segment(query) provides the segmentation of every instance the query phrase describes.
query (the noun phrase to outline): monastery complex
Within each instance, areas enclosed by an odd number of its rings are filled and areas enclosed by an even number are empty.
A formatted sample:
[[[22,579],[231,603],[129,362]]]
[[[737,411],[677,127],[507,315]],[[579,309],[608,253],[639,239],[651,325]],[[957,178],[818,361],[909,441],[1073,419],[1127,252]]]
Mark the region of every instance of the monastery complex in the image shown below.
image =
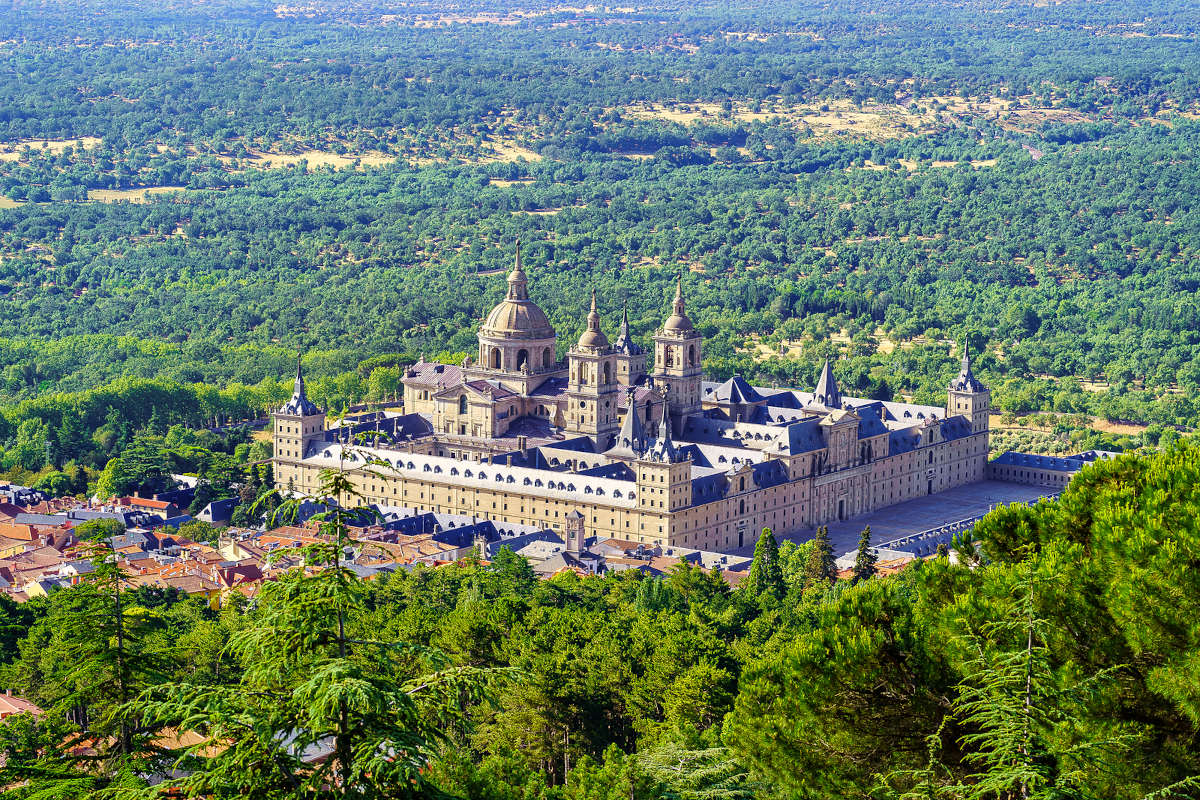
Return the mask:
[[[404,412],[370,412],[331,425],[307,395],[299,368],[291,399],[274,413],[274,471],[279,486],[305,494],[317,491],[321,469],[344,466],[366,502],[564,530],[576,512],[583,515],[587,535],[669,546],[723,551],[752,544],[765,526],[784,536],[983,479],[988,457],[990,393],[973,374],[965,347],[960,374],[949,383],[945,408],[844,397],[827,362],[813,391],[754,387],[738,376],[722,383],[707,381],[700,370],[704,341],[688,317],[681,280],[669,315],[653,336],[653,358],[632,340],[624,314],[615,341],[605,336],[593,296],[586,330],[561,363],[556,357],[556,334],[541,308],[531,298],[518,247],[505,299],[488,314],[478,333],[478,354],[459,367],[420,361],[404,372]]]

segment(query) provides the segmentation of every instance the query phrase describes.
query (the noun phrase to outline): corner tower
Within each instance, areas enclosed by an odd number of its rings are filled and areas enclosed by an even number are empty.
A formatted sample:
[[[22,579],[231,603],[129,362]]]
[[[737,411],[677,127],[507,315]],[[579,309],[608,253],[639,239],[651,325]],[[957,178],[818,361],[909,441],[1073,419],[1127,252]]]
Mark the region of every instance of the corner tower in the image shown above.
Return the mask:
[[[947,416],[963,415],[970,421],[973,433],[983,433],[989,430],[990,399],[990,390],[978,380],[972,371],[967,343],[964,338],[960,374],[950,382],[948,389]]]
[[[597,311],[596,296],[593,289],[590,312],[587,317],[587,327],[575,346],[568,353],[567,413],[566,418],[567,430],[594,438],[598,451],[610,447],[618,428],[618,384],[616,378],[616,356],[600,326],[600,317]]]
[[[682,273],[680,273],[673,305],[673,312],[653,337],[655,345],[655,369],[653,376],[656,386],[667,393],[665,405],[677,432],[682,430],[683,421],[688,415],[699,413],[701,409],[700,397],[702,376],[701,365],[703,340],[686,313],[682,284]]]
[[[307,398],[299,355],[292,397],[272,414],[273,424],[272,436],[274,473],[277,486],[284,488],[300,488],[302,479],[300,464],[310,443],[323,440],[325,431],[325,413]]]

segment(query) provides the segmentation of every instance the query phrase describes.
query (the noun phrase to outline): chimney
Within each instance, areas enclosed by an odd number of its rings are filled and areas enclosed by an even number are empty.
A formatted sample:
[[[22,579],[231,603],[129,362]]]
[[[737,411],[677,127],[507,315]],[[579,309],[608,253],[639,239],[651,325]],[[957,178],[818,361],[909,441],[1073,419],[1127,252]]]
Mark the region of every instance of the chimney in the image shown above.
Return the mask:
[[[523,460],[528,459],[528,440],[526,435],[518,435],[518,446]]]

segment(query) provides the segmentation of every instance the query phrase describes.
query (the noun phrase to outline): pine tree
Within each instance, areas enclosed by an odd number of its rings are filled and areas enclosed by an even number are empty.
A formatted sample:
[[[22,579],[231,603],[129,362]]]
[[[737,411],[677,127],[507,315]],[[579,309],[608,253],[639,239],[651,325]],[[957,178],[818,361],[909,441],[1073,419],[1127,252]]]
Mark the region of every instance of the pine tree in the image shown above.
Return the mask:
[[[200,741],[178,753],[179,787],[185,797],[360,798],[419,798],[440,796],[425,777],[435,746],[463,702],[481,699],[482,683],[475,668],[447,668],[444,657],[435,652],[354,635],[349,629],[353,617],[364,612],[367,588],[344,560],[349,540],[347,522],[366,511],[347,504],[359,497],[343,466],[321,472],[319,493],[309,499],[329,510],[316,516],[323,541],[300,549],[305,565],[263,586],[253,623],[231,635],[228,650],[244,668],[239,682],[231,687],[183,683],[165,685],[145,695],[136,708],[146,720],[199,734]],[[435,671],[411,680],[406,676],[413,662],[434,665]],[[288,500],[280,511],[294,510],[298,500]]]
[[[739,588],[744,595],[755,600],[780,599],[785,595],[786,589],[779,557],[779,547],[772,530],[768,528],[764,528],[756,545],[752,565],[746,579]]]
[[[822,525],[817,530],[813,540],[811,549],[805,571],[805,589],[821,586],[834,581],[837,575],[837,568],[827,527]]]
[[[39,746],[22,749],[11,725],[0,731],[0,750],[6,751],[0,782],[24,781],[24,796],[52,798],[84,797],[96,790],[124,785],[141,786],[131,775],[152,773],[160,767],[150,728],[128,705],[142,690],[159,682],[169,666],[152,643],[156,630],[156,619],[138,606],[126,575],[115,558],[113,537],[123,533],[124,527],[113,519],[88,520],[76,528],[82,551],[91,556],[93,570],[82,575],[79,583],[52,594],[45,622],[47,636],[34,636],[22,644],[23,659],[8,678],[48,713],[43,730],[35,732],[41,740],[50,735],[56,748],[42,741]]]
[[[879,555],[872,549],[870,542],[871,537],[870,526],[866,526],[860,537],[853,572],[853,580],[858,581],[865,580],[874,576]]]

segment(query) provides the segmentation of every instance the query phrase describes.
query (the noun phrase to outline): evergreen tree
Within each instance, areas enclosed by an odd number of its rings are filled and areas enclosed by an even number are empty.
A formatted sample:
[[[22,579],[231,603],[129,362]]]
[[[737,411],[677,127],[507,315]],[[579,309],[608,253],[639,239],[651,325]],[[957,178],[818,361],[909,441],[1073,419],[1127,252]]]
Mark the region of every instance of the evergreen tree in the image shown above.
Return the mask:
[[[825,585],[835,580],[837,576],[836,562],[826,526],[820,526],[817,530],[813,540],[805,571],[805,580],[804,584],[806,589]]]
[[[85,522],[75,529],[91,559],[93,571],[83,574],[79,583],[54,594],[41,630],[21,643],[22,658],[8,675],[26,697],[30,697],[48,713],[44,734],[56,737],[58,747],[21,748],[16,728],[9,727],[0,738],[0,749],[8,750],[13,759],[6,764],[0,780],[28,780],[31,797],[62,798],[87,796],[89,791],[116,786],[140,786],[143,782],[129,777],[132,771],[145,775],[159,768],[151,730],[128,705],[139,693],[163,679],[167,662],[151,643],[159,626],[155,618],[137,605],[127,576],[116,563],[113,538],[125,530],[118,521],[105,519]]]
[[[351,619],[365,610],[366,587],[343,560],[349,543],[347,521],[365,510],[347,506],[359,496],[343,469],[323,470],[319,492],[312,499],[329,510],[316,516],[323,541],[300,549],[304,562],[319,571],[297,569],[262,587],[259,612],[251,624],[231,635],[228,650],[244,668],[239,681],[231,687],[176,682],[156,688],[135,705],[138,713],[155,723],[198,733],[200,741],[179,751],[177,764],[185,775],[177,782],[184,796],[214,798],[267,797],[298,800],[312,798],[419,798],[441,796],[425,777],[435,746],[461,702],[480,698],[482,683],[469,668],[447,668],[439,654],[351,634]],[[441,668],[411,679],[405,669],[416,658]]]
[[[749,772],[730,750],[722,747],[702,749],[689,749],[674,743],[668,743],[655,749],[644,752],[638,761],[647,774],[667,788],[662,796],[679,800],[751,800],[757,796],[755,784],[750,780]]]
[[[786,592],[786,585],[784,581],[779,555],[779,546],[771,528],[764,528],[756,545],[751,569],[740,588],[742,595],[756,600],[781,599]]]
[[[872,548],[870,542],[871,537],[870,526],[866,526],[861,534],[853,570],[853,580],[858,581],[865,580],[874,576],[879,555]]]

